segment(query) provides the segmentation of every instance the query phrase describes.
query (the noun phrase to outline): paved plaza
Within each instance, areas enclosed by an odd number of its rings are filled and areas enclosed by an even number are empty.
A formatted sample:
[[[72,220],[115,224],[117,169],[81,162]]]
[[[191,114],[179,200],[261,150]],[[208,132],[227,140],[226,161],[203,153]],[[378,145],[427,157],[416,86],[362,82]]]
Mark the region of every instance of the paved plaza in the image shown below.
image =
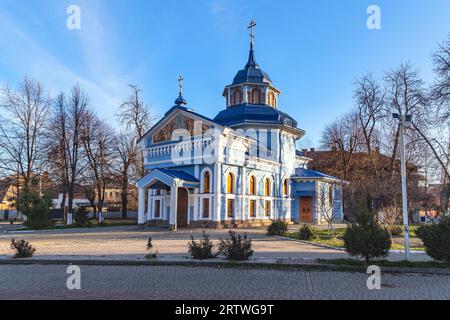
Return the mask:
[[[7,259],[14,253],[10,248],[11,238],[28,240],[36,249],[35,256],[39,258],[52,257],[78,257],[83,256],[100,257],[109,256],[117,259],[135,257],[143,257],[146,253],[147,237],[152,236],[154,247],[160,255],[171,256],[187,256],[188,244],[192,233],[197,240],[201,237],[202,230],[182,229],[176,232],[169,232],[165,229],[154,228],[142,229],[137,226],[127,226],[76,230],[61,230],[49,232],[32,232],[20,233],[16,232],[0,233],[0,259]],[[254,258],[277,258],[312,259],[321,258],[326,259],[349,258],[345,252],[329,248],[324,248],[278,237],[266,236],[266,228],[254,228],[250,229],[238,229],[238,233],[247,233],[253,241]],[[226,238],[228,230],[215,230],[211,229],[206,231],[215,243],[221,238]],[[412,260],[429,260],[428,256],[424,254],[412,254]],[[403,260],[404,254],[392,254],[390,260]]]
[[[69,276],[66,272],[67,266],[25,266],[21,265],[7,266],[0,266],[0,299],[162,299],[209,299],[222,300],[231,299],[235,300],[258,299],[293,299],[297,300],[318,299],[450,299],[450,276],[405,274],[399,275],[383,274],[381,280],[383,287],[379,290],[370,290],[366,288],[367,275],[363,273],[271,270],[261,269],[227,269],[203,267],[147,266],[81,266],[81,290],[68,290],[66,283]]]

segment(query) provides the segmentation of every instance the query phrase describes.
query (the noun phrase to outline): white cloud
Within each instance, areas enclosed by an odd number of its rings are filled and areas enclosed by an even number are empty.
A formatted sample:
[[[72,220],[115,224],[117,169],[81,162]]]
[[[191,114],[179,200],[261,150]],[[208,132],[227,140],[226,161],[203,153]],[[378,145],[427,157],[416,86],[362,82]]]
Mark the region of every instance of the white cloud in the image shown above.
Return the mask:
[[[98,27],[94,30],[86,30],[85,36],[81,35],[81,41],[85,58],[88,64],[89,75],[83,75],[79,71],[69,67],[37,43],[31,36],[27,34],[3,14],[0,13],[0,41],[3,45],[0,51],[0,63],[14,78],[19,79],[26,75],[42,82],[45,87],[54,95],[61,90],[69,90],[75,83],[79,83],[91,99],[92,105],[98,110],[100,115],[109,119],[114,119],[114,113],[121,100],[127,95],[127,80],[115,75],[113,63],[100,43],[94,47],[96,39],[101,40],[101,25],[99,21],[95,22]],[[3,83],[7,80],[0,78]]]

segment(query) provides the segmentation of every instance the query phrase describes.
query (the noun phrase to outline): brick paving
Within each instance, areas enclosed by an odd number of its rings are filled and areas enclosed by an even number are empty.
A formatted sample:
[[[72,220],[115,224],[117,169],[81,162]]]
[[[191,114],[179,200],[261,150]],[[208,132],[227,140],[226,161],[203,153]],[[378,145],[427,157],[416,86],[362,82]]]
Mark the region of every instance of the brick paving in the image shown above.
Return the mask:
[[[37,250],[35,254],[39,258],[50,257],[89,256],[95,257],[109,256],[119,259],[126,256],[145,256],[148,236],[152,236],[154,247],[160,255],[187,255],[187,244],[192,233],[197,240],[201,237],[202,230],[180,230],[174,233],[163,229],[154,228],[143,230],[136,226],[128,226],[126,227],[115,227],[78,230],[64,230],[49,232],[13,233],[0,233],[0,258],[7,258],[13,254],[10,245],[11,238],[28,240]],[[312,245],[265,235],[265,228],[241,230],[237,231],[241,233],[246,232],[253,241],[253,247],[256,258],[299,259],[315,259],[319,258],[326,259],[347,258],[348,256],[345,252],[328,248],[323,248]],[[218,238],[226,238],[228,230],[208,230],[212,240],[217,244]],[[429,260],[427,255],[415,254],[411,257],[415,260]],[[391,254],[390,260],[403,260],[403,254]]]
[[[404,274],[400,275],[382,274],[382,290],[368,290],[366,286],[367,275],[363,273],[271,270],[261,269],[225,269],[205,267],[133,266],[81,266],[81,290],[68,290],[66,286],[67,277],[66,266],[31,266],[17,265],[13,266],[0,266],[0,299],[170,299],[241,299],[292,299],[296,300],[311,299],[450,299],[450,276]]]

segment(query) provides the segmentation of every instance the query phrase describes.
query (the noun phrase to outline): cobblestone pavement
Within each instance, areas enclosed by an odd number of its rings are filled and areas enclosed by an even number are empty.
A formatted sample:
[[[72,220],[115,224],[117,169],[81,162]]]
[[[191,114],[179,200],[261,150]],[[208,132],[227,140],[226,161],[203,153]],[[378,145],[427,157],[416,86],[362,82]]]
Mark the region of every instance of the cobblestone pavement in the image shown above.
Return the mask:
[[[89,229],[75,231],[71,229],[48,232],[16,233],[0,233],[0,258],[10,256],[14,253],[10,248],[11,238],[27,240],[37,249],[35,255],[41,258],[60,256],[112,256],[116,257],[134,255],[145,255],[148,236],[152,236],[154,248],[161,255],[187,255],[187,244],[192,233],[197,240],[201,237],[202,230],[185,229],[174,232],[169,232],[165,229],[152,228],[143,230],[136,226],[128,226],[126,227],[116,227]],[[326,259],[347,258],[348,256],[345,252],[328,248],[324,248],[285,239],[265,235],[266,228],[256,229],[239,229],[240,234],[246,232],[253,241],[253,248],[255,252],[255,257],[262,258],[322,258]],[[228,230],[211,230],[206,230],[216,244],[219,238],[226,238]],[[412,255],[414,260],[428,260],[428,255]],[[391,254],[391,260],[402,260],[404,256],[400,254]]]
[[[292,271],[257,269],[224,269],[203,267],[133,266],[81,266],[81,290],[68,290],[66,284],[67,279],[66,266],[32,266],[16,265],[14,266],[0,266],[0,299],[156,299],[261,299],[289,300],[316,299],[450,299],[450,277],[435,275],[418,275],[410,274],[394,275],[390,274],[382,275],[382,290],[368,290],[366,286],[367,274],[360,273]]]

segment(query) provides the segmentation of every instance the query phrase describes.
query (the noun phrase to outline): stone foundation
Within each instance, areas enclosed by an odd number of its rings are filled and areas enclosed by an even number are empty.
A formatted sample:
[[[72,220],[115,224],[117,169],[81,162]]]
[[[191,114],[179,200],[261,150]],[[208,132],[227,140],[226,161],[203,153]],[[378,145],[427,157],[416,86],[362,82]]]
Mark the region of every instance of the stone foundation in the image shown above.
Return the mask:
[[[155,227],[168,228],[169,226],[169,222],[165,220],[151,220],[147,221],[147,226]]]
[[[230,229],[235,228],[237,229],[242,228],[263,227],[267,227],[272,224],[273,220],[259,219],[253,220],[229,220],[220,222],[214,221],[203,220],[195,221],[191,221],[187,228],[198,229],[215,229],[228,228]],[[151,220],[147,222],[147,226],[156,227],[167,228],[170,230],[174,230],[174,225],[169,225],[169,222],[164,220]],[[289,224],[294,223],[289,219],[282,219],[276,221],[283,221]]]

